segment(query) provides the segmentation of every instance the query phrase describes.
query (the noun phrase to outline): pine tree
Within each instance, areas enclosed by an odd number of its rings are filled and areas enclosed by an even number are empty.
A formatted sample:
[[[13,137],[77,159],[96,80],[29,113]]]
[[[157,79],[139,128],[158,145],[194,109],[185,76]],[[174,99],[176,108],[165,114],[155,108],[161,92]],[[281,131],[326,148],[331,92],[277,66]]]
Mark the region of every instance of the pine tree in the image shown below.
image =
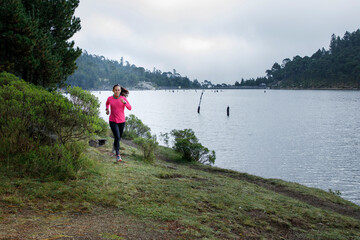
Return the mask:
[[[76,67],[75,60],[81,55],[81,49],[77,48],[75,50],[73,41],[67,42],[76,32],[80,30],[80,19],[73,16],[75,10],[79,3],[79,0],[50,0],[46,1],[40,0],[3,0],[0,6],[0,32],[1,36],[0,43],[1,47],[0,64],[0,70],[5,70],[15,74],[27,81],[35,84],[50,88],[61,86],[66,81],[67,77],[75,71]]]
[[[20,0],[3,0],[0,6],[0,71],[6,71],[11,72],[19,76],[23,76],[26,71],[25,65],[31,68],[37,68],[39,64],[33,57],[33,52],[35,44],[36,26],[26,15],[26,12]]]

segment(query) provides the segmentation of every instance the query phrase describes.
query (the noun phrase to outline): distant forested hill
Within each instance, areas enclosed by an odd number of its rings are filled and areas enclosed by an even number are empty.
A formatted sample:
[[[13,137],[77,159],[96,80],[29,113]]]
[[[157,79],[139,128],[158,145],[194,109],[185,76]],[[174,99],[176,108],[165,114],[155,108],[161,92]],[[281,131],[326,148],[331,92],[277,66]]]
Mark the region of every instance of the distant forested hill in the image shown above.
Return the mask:
[[[274,63],[271,69],[266,71],[266,77],[257,78],[257,79],[242,80],[241,83],[236,83],[237,86],[245,86],[258,85],[261,83],[266,83],[268,87],[291,88],[360,88],[360,29],[352,33],[346,32],[343,38],[338,37],[333,34],[331,38],[329,50],[320,49],[310,57],[306,56],[305,57],[295,56],[291,61],[288,57],[282,61],[281,65],[278,63]]]
[[[120,61],[109,60],[102,56],[92,55],[85,51],[76,61],[78,68],[73,75],[68,78],[67,83],[73,86],[79,86],[85,89],[111,89],[113,85],[118,84],[128,87],[133,87],[140,88],[148,86],[161,87],[184,88],[200,88],[201,86],[197,80],[191,81],[188,77],[184,77],[177,73],[175,69],[171,72],[162,72],[154,68],[154,71],[147,70],[142,67],[138,67],[126,61],[124,64],[122,57]]]

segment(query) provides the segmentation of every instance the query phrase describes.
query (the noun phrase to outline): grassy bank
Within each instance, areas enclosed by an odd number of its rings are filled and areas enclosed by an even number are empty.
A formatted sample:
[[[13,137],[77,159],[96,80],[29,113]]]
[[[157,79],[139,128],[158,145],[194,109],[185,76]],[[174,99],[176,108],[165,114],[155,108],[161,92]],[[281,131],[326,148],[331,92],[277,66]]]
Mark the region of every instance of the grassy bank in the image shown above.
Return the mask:
[[[22,178],[2,168],[0,179],[0,239],[178,239],[360,239],[360,207],[342,199],[335,195],[318,189],[308,188],[298,184],[272,179],[266,179],[223,169],[199,165],[179,163],[179,156],[170,149],[159,147],[155,163],[147,163],[143,161],[141,152],[130,143],[122,145],[123,158],[126,162],[122,164],[114,164],[111,154],[111,143],[98,148],[88,148],[84,154],[92,160],[94,165],[90,170],[82,171],[78,178],[62,182],[44,182],[36,179]]]

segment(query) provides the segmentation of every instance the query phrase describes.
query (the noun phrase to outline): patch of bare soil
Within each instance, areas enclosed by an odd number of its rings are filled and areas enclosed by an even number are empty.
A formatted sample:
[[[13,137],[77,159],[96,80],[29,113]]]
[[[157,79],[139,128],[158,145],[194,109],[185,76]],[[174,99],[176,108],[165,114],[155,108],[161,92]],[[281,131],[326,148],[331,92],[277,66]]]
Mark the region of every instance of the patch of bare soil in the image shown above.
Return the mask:
[[[25,239],[39,239],[43,240],[68,239],[75,239],[79,240],[92,239],[178,239],[181,230],[181,226],[174,223],[169,224],[165,223],[161,224],[157,223],[142,222],[120,214],[115,209],[105,208],[99,208],[90,213],[57,213],[37,212],[30,210],[19,210],[15,212],[10,211],[3,214],[4,218],[0,222],[0,239],[6,240]]]

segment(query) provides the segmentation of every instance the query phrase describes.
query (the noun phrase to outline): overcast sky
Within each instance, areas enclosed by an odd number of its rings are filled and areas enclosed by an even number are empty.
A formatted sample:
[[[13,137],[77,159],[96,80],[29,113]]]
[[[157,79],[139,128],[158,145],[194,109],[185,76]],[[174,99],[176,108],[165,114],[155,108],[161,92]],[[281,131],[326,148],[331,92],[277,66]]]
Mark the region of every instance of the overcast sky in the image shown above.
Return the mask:
[[[353,32],[360,28],[360,0],[101,0],[80,0],[80,4],[75,13],[75,17],[80,17],[82,29],[73,36],[76,45],[89,53],[103,56],[110,59],[119,61],[122,56],[126,61],[149,70],[158,69],[164,72],[176,70],[180,74],[199,81],[209,80],[213,83],[224,83],[233,84],[242,79],[255,78],[259,76],[265,76],[265,71],[271,68],[274,62],[281,63],[284,58],[292,58],[297,55],[302,57],[311,55],[319,49],[323,47],[328,50],[332,33],[342,38],[346,31]]]

